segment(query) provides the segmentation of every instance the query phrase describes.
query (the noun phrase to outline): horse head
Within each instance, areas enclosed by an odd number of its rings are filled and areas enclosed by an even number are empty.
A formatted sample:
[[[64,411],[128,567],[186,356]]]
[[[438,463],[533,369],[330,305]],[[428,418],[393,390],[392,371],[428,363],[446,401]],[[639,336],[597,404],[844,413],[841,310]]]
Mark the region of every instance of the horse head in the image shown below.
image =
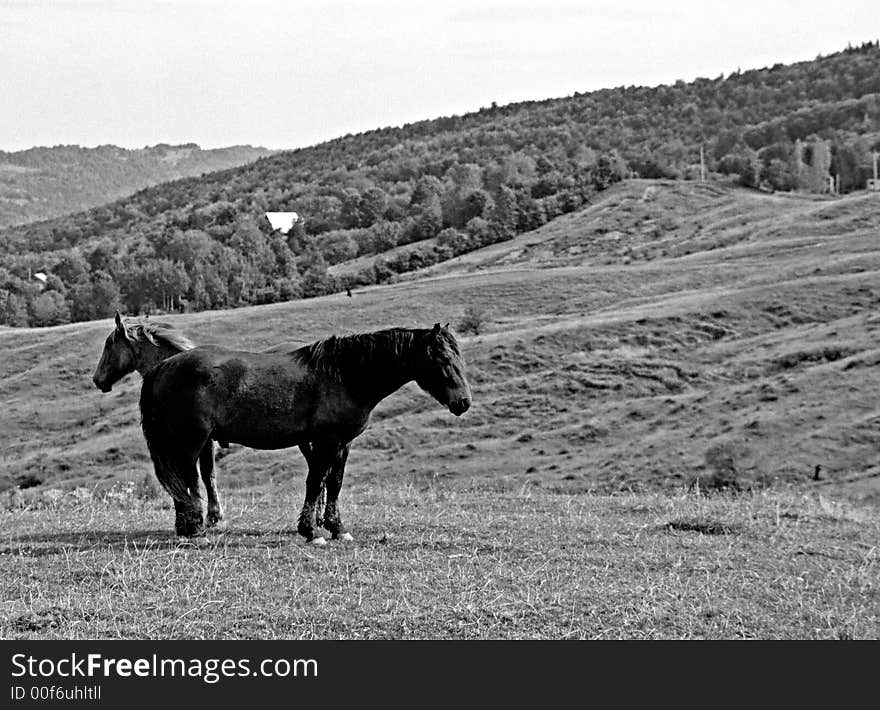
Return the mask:
[[[115,318],[115,329],[106,339],[102,354],[92,379],[95,385],[104,393],[111,391],[113,384],[134,370],[136,365],[136,361],[131,342],[132,337],[128,332],[120,314],[116,311]]]
[[[424,348],[420,351],[424,358],[417,366],[416,383],[439,402],[449,408],[450,412],[457,416],[463,414],[471,406],[471,392],[464,374],[464,365],[457,342],[448,328],[448,324],[442,328],[438,322],[424,337]]]

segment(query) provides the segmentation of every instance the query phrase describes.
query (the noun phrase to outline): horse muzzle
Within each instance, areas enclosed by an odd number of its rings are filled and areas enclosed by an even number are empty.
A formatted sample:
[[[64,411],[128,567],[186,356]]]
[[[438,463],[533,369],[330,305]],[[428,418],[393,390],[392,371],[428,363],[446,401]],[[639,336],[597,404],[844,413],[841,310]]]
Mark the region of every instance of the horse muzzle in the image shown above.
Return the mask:
[[[92,378],[95,385],[101,392],[106,393],[110,392],[112,389],[112,385],[99,382],[96,378]]]
[[[451,401],[448,406],[450,412],[457,416],[459,416],[468,410],[471,405],[471,401],[469,397],[462,397],[458,399]]]

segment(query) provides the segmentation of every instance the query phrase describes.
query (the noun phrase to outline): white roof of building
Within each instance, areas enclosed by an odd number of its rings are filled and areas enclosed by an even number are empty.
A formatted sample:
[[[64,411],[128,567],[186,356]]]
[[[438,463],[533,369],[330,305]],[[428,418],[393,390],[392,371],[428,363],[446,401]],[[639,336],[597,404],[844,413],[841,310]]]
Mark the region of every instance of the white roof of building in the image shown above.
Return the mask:
[[[294,212],[267,212],[266,216],[274,230],[280,230],[285,235],[299,219],[298,213]]]
[[[46,274],[42,272],[37,272],[33,274],[34,278],[42,282],[46,282],[47,278]]]

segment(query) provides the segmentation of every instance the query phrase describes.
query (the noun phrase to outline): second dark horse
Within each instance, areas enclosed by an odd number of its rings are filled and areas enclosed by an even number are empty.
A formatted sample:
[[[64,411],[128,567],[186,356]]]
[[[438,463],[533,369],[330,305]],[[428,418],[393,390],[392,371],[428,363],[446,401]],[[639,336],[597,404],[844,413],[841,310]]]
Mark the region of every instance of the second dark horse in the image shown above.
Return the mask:
[[[458,417],[470,407],[471,397],[458,344],[448,328],[437,324],[431,329],[394,329],[326,339],[286,353],[255,353],[200,346],[162,361],[145,376],[140,401],[143,429],[158,479],[174,499],[177,535],[192,537],[205,533],[196,461],[211,438],[227,445],[232,442],[256,449],[280,449],[311,442],[302,449],[308,464],[305,498],[297,529],[309,542],[324,544],[323,532],[316,527],[316,503],[323,483],[327,484],[324,526],[334,538],[351,539],[340,518],[338,500],[351,441],[366,429],[370,414],[379,402],[412,380]]]

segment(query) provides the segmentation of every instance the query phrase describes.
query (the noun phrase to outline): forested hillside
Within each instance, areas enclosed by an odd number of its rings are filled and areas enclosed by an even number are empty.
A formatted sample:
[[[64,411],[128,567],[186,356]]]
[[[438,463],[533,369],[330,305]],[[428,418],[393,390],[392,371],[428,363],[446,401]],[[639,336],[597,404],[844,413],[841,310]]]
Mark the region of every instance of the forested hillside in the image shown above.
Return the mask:
[[[159,183],[241,165],[272,153],[269,149],[241,146],[203,150],[196,144],[174,145],[161,144],[134,150],[130,150],[111,145],[88,148],[72,145],[33,148],[17,152],[0,152],[0,227],[50,218],[96,206]]]
[[[223,308],[323,294],[338,288],[386,281],[396,273],[422,267],[538,227],[589,202],[595,193],[630,175],[687,179],[698,176],[701,146],[710,178],[729,176],[747,185],[767,189],[823,189],[828,175],[838,179],[841,193],[862,187],[871,167],[871,151],[880,148],[880,44],[871,42],[816,60],[655,87],[621,87],[558,99],[484,108],[477,112],[346,136],[317,146],[275,155],[242,167],[159,185],[113,203],[75,215],[0,231],[0,322],[12,325],[46,325],[103,316],[120,305],[126,311]],[[267,211],[296,211],[305,218],[288,236],[273,233],[263,214]],[[360,267],[340,278],[330,276],[326,267],[359,258]],[[44,285],[27,279],[35,270],[50,274]]]

